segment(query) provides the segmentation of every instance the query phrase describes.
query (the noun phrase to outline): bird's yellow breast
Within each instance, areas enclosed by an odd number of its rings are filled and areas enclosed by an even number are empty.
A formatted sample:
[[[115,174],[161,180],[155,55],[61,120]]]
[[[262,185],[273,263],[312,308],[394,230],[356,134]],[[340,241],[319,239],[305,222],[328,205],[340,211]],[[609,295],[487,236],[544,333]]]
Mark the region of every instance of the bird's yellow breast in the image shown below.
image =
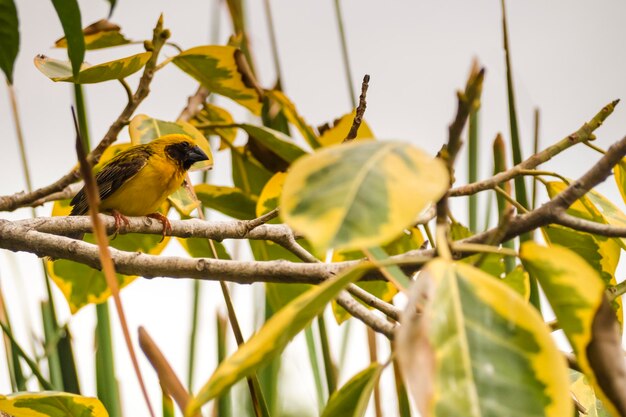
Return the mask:
[[[101,202],[100,211],[116,210],[127,216],[143,216],[157,211],[168,196],[181,186],[185,173],[179,166],[166,157],[153,154],[143,168],[106,199]]]

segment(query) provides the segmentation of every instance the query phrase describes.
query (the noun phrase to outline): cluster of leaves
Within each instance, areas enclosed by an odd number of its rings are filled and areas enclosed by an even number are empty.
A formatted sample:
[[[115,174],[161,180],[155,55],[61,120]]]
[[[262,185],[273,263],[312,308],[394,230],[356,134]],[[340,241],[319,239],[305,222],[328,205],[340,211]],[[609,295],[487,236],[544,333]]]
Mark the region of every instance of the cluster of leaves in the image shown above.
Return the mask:
[[[345,143],[355,112],[349,112],[321,130],[310,126],[282,90],[260,88],[246,56],[249,52],[242,37],[234,37],[227,46],[209,45],[185,50],[157,65],[175,65],[212,93],[231,99],[262,119],[262,124],[238,123],[226,109],[207,102],[191,120],[165,121],[138,114],[128,126],[132,144],[145,143],[167,133],[186,133],[210,154],[209,137],[220,137],[220,151],[230,151],[233,186],[196,184],[193,193],[182,186],[162,208],[164,214],[175,209],[184,219],[202,206],[241,220],[253,219],[279,207],[280,219],[304,237],[301,244],[320,260],[333,249],[333,261],[370,258],[316,286],[297,284],[266,284],[267,302],[272,314],[260,330],[229,357],[223,360],[198,393],[189,400],[184,414],[194,416],[206,402],[222,398],[237,381],[250,377],[282,352],[289,341],[308,326],[345,287],[373,270],[381,269],[390,282],[360,283],[363,289],[387,303],[400,291],[409,297],[409,306],[401,319],[394,350],[414,400],[423,416],[488,415],[568,416],[574,414],[570,390],[584,407],[603,415],[625,415],[623,395],[618,391],[623,365],[606,362],[622,355],[618,337],[624,324],[620,297],[609,299],[605,291],[616,287],[615,270],[625,241],[550,225],[542,229],[547,247],[530,241],[520,244],[519,265],[504,260],[513,255],[496,247],[458,261],[442,255],[427,263],[416,277],[408,277],[396,264],[393,255],[405,255],[404,262],[410,262],[411,251],[422,248],[425,240],[414,221],[423,211],[444,198],[450,186],[449,170],[442,158],[432,158],[408,143],[376,140],[365,122],[352,143]],[[69,63],[38,55],[34,63],[50,80],[84,84],[121,80],[145,67],[153,55],[147,40],[146,52],[91,66],[83,63],[84,50],[129,44],[117,26],[103,20],[76,34],[75,24],[64,24],[66,38],[57,41],[57,47],[68,47]],[[0,410],[13,415],[108,415],[100,401],[62,392],[0,396]],[[47,271],[65,295],[72,313],[88,304],[104,302],[111,293],[101,272],[70,260],[47,261]],[[373,363],[335,392],[324,407],[323,416],[363,415],[378,379],[387,364]],[[570,376],[564,358],[536,306],[530,302],[531,282],[538,281],[575,355],[580,373]],[[569,207],[569,215],[603,224],[626,225],[626,216],[604,196],[593,191]],[[161,253],[172,240],[154,236],[131,234],[117,237],[111,246],[129,252]],[[282,259],[301,262],[293,253],[269,241],[248,241],[256,261]],[[215,257],[206,238],[177,239],[192,257]],[[471,236],[473,232],[454,221],[444,220],[450,240],[437,240],[440,249]],[[95,170],[130,143],[108,147]],[[551,198],[568,186],[563,182],[544,182]],[[615,179],[624,196],[625,163],[616,167]],[[52,215],[68,214],[67,201],[57,201]],[[137,278],[118,275],[120,288]],[[338,323],[348,318],[345,311],[335,306]],[[219,257],[229,258],[225,248],[218,244]],[[61,21],[71,11],[59,6]],[[12,73],[4,62],[2,67],[11,83]],[[242,131],[246,141],[241,146],[237,139]]]

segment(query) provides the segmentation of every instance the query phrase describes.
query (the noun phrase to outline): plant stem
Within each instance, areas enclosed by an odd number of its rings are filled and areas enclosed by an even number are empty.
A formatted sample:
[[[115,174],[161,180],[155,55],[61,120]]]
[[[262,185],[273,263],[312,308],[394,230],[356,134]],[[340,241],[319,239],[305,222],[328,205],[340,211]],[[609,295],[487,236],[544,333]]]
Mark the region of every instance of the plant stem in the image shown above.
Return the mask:
[[[277,36],[276,38],[275,28],[270,5],[269,0],[264,0],[264,6],[270,37],[270,42],[272,54],[273,61],[276,74],[277,82],[282,88],[282,74],[278,55]]]
[[[327,399],[325,395],[325,392],[323,387],[317,355],[317,351],[314,334],[312,328],[312,324],[305,328],[305,335],[308,353],[315,384],[317,401],[319,410],[322,410]]]
[[[199,310],[199,302],[201,295],[201,288],[199,280],[194,280],[193,285],[193,294],[191,320],[192,321],[189,341],[188,362],[188,375],[187,388],[188,392],[193,392],[193,383],[196,345]]]
[[[118,382],[115,375],[114,357],[112,345],[112,337],[110,325],[110,318],[108,302],[96,305],[97,324],[96,327],[96,349],[95,353],[97,392],[98,397],[102,402],[111,417],[122,417],[120,402]]]
[[[533,156],[539,152],[539,137],[540,115],[539,108],[535,108],[534,113],[533,123],[534,127],[533,144]],[[536,205],[537,193],[537,178],[534,178],[533,181],[532,193],[531,206],[532,209],[535,209]]]
[[[479,108],[470,113],[469,122],[468,155],[468,182],[471,183],[478,181],[478,159],[479,139],[478,135],[479,115]],[[476,233],[478,229],[477,219],[478,215],[478,196],[474,194],[469,196],[468,204],[469,228],[472,232]]]
[[[318,316],[318,326],[321,344],[324,363],[327,385],[329,397],[337,390],[337,376],[334,363],[331,356],[329,342],[323,313]]]
[[[343,18],[341,10],[340,0],[335,0],[334,3],[335,7],[335,11],[340,38],[344,68],[346,76],[346,80],[348,84],[348,89],[352,106],[355,109],[357,105],[356,100],[356,95],[353,81],[351,68],[347,46],[347,42],[345,33],[344,26]]]
[[[510,57],[510,50],[508,38],[508,28],[506,16],[505,0],[501,0],[502,10],[502,17],[503,39],[505,53],[506,73],[509,117],[511,138],[511,144],[514,166],[522,162],[522,156],[518,124],[511,62]],[[524,178],[515,178],[515,193],[516,199],[523,207],[529,208],[528,203],[526,190],[526,186]],[[530,234],[525,234],[519,237],[522,242],[530,239]]]

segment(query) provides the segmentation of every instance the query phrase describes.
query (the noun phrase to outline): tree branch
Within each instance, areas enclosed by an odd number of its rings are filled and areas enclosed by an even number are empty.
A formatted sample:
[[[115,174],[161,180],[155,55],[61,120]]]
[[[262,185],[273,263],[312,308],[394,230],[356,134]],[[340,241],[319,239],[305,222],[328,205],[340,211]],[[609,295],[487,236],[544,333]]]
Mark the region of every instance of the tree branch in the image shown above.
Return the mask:
[[[474,194],[481,191],[492,189],[499,184],[510,180],[525,173],[528,169],[533,169],[539,165],[548,161],[563,151],[576,144],[595,139],[593,133],[613,111],[619,100],[615,100],[604,107],[588,122],[584,124],[580,129],[564,138],[555,144],[532,156],[519,164],[505,171],[499,173],[485,180],[451,189],[448,194],[451,197],[464,196]]]
[[[170,35],[169,30],[163,28],[163,20],[161,16],[153,32],[153,40],[146,46],[152,49],[152,54],[144,67],[144,71],[136,91],[131,100],[127,104],[118,117],[109,128],[106,134],[96,147],[87,157],[88,162],[93,166],[98,162],[103,152],[115,141],[122,128],[128,124],[133,114],[141,102],[146,98],[150,91],[149,87],[153,78],[160,50]],[[20,192],[10,195],[0,197],[0,211],[12,211],[18,208],[28,206],[39,200],[43,199],[51,194],[63,191],[69,185],[75,182],[80,178],[78,168],[74,168],[70,172],[51,184],[28,193]]]

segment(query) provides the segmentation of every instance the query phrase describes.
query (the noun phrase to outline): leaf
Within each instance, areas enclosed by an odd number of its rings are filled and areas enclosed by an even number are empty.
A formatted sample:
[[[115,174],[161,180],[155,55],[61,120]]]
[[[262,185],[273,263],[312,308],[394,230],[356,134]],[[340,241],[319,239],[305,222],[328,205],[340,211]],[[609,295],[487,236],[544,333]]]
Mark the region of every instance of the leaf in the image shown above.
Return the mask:
[[[482,259],[479,269],[480,269],[498,278],[502,278],[506,271],[506,266],[504,262],[504,256],[497,254],[477,254],[475,255],[469,256],[462,259],[461,262],[467,263],[473,265],[480,259]],[[470,237],[474,235],[468,228],[459,223],[452,223],[450,227],[450,237],[452,241],[456,241]]]
[[[287,136],[281,132],[262,126],[257,126],[243,123],[245,124],[237,124],[236,126],[242,129],[252,136],[274,153],[287,162],[293,162],[302,156],[307,154],[306,152],[293,143],[290,137]]]
[[[586,417],[611,417],[600,400],[596,396],[594,389],[589,383],[587,379],[583,374],[573,371],[572,373],[576,376],[575,380],[570,386],[570,390],[574,396],[587,411]]]
[[[192,171],[208,169],[213,166],[214,160],[209,143],[204,135],[191,124],[183,121],[171,122],[152,118],[144,114],[140,114],[133,117],[129,125],[129,135],[133,144],[145,144],[160,137],[171,134],[182,134],[190,137],[205,153],[210,158],[206,161],[195,162],[190,169]]]
[[[229,125],[235,123],[230,113],[226,110],[220,107],[210,103],[204,103],[202,109],[188,122],[200,130],[206,135],[218,135],[221,139],[219,150],[228,149],[228,144],[232,145],[236,138],[237,134],[237,129],[234,127],[211,127],[210,124],[222,125],[224,124]]]
[[[375,386],[379,379],[384,367],[377,363],[372,363],[369,367],[355,375],[338,390],[332,394],[321,416],[324,417],[360,417],[364,416],[371,396]]]
[[[19,22],[16,8],[13,0],[0,0],[0,68],[4,72],[9,84],[13,84],[13,77],[14,65],[19,49],[20,36],[19,35]]]
[[[8,395],[0,395],[0,411],[8,414],[13,417],[108,417],[108,413],[100,401],[95,398],[85,397],[69,393],[50,391],[32,393],[19,393]]]
[[[408,144],[394,141],[363,141],[325,148],[299,159],[291,168],[286,178],[280,204],[282,218],[295,230],[305,235],[319,254],[330,248],[349,250],[384,245],[398,236],[404,228],[408,227],[428,204],[438,200],[446,191],[448,186],[448,175],[442,161],[431,158],[420,150]]]
[[[200,201],[195,198],[194,197],[185,186],[181,186],[169,196],[168,195],[168,200],[172,205],[181,215],[185,216],[189,216],[194,210],[200,206]]]
[[[425,266],[411,290],[410,301],[402,317],[396,341],[398,357],[407,384],[422,416],[466,416],[470,417],[531,416],[564,417],[572,415],[572,406],[568,391],[568,375],[566,365],[539,313],[516,293],[494,277],[467,264],[436,259]],[[422,307],[421,316],[416,316],[416,306]]]
[[[83,264],[63,259],[53,261],[48,259],[45,263],[46,269],[51,278],[59,288],[67,300],[72,314],[74,314],[86,305],[93,303],[101,303],[108,299],[111,293],[107,285],[106,280],[102,272]],[[123,234],[118,236],[109,243],[111,247],[132,252],[138,251],[150,254],[160,254],[169,242],[169,236],[162,240],[160,235],[136,234]],[[99,162],[94,168],[95,174],[112,158],[117,154],[130,146],[129,144],[118,144],[110,147],[104,152]],[[71,208],[68,200],[61,200],[54,203],[51,216],[64,216],[69,215]],[[134,281],[138,277],[117,274],[118,282],[120,289]],[[90,243],[96,242],[92,234],[86,234],[84,240]],[[169,205],[165,202],[161,210],[165,214],[169,209]]]
[[[242,53],[239,49],[231,46],[221,46],[212,45],[208,46],[201,46],[186,50],[173,58],[172,62],[182,70],[197,80],[211,92],[230,98],[248,109],[257,116],[261,114],[262,102],[261,98],[262,92],[248,73],[240,67],[238,55]]]
[[[586,194],[589,199],[602,214],[605,223],[619,227],[626,227],[626,215],[613,204],[612,202],[602,195],[594,190],[592,190]],[[616,238],[616,240],[622,249],[626,250],[626,238]]]
[[[279,200],[283,187],[286,176],[285,172],[278,172],[273,175],[271,179],[265,184],[257,201],[255,213],[257,217],[259,217],[269,212],[278,207]],[[280,217],[272,220],[268,223],[281,223]]]
[[[235,187],[218,186],[210,184],[199,184],[194,187],[198,198],[206,208],[211,208],[236,219],[245,220],[249,220],[255,218],[255,213],[256,201],[240,189]]]
[[[285,116],[290,123],[296,127],[310,147],[317,150],[321,145],[319,139],[313,128],[308,124],[298,112],[294,104],[282,91],[274,90],[266,90],[265,94],[278,103],[281,107]]]
[[[620,255],[620,248],[616,240],[577,231],[557,225],[550,225],[542,229],[546,242],[550,245],[558,245],[571,250],[584,259],[594,270],[598,272],[606,287],[616,286],[617,282],[615,277],[615,273]],[[611,305],[621,326],[623,326],[623,309],[621,296],[611,301]]]
[[[126,39],[122,33],[121,35],[121,28],[117,25],[105,19],[101,19],[83,29],[83,34],[86,50],[93,50],[129,44],[130,40]],[[67,48],[67,40],[64,36],[55,42],[55,46],[59,48]]]
[[[530,295],[530,281],[529,274],[524,269],[521,265],[518,265],[501,280],[510,288],[519,294],[524,300],[529,301]]]
[[[333,126],[324,126],[323,128],[319,128],[320,133],[319,140],[320,144],[325,147],[337,144],[341,144],[348,134],[352,126],[356,114],[356,110],[351,111],[353,112],[344,115],[335,121]],[[353,139],[355,140],[371,139],[375,136],[364,119],[357,132],[357,136]]]
[[[266,169],[254,158],[244,152],[243,148],[239,147],[231,147],[232,170],[232,174],[234,185],[242,190],[247,194],[257,196],[260,194],[265,185],[273,175],[271,172]]]
[[[626,203],[626,158],[623,158],[615,167],[613,171],[614,175],[615,182],[624,202]]]
[[[55,82],[62,81],[83,84],[98,83],[113,80],[122,79],[140,70],[146,63],[151,56],[151,52],[146,52],[92,66],[84,62],[78,75],[73,75],[71,65],[66,61],[61,61],[41,55],[36,56],[34,61],[36,66],[42,73]]]
[[[219,365],[211,377],[195,397],[191,399],[185,412],[185,416],[191,416],[197,412],[203,404],[214,398],[218,397],[240,379],[253,374],[260,367],[281,353],[292,338],[307,326],[311,320],[321,313],[326,305],[330,301],[348,284],[361,278],[370,266],[363,266],[347,270],[317,286],[310,289],[273,315],[263,326],[260,330],[256,333],[233,354]]]
[[[624,415],[626,411],[626,396],[622,388],[626,382],[626,364],[624,364],[618,325],[605,297],[605,287],[598,273],[583,259],[575,253],[565,248],[557,246],[543,247],[531,241],[521,245],[520,256],[525,267],[539,282],[563,330],[573,349],[581,369],[601,399],[613,415]]]
[[[68,56],[71,63],[69,75],[78,78],[84,58],[85,52],[85,45],[82,30],[81,15],[77,0],[52,0],[53,5],[60,20],[68,45]]]

